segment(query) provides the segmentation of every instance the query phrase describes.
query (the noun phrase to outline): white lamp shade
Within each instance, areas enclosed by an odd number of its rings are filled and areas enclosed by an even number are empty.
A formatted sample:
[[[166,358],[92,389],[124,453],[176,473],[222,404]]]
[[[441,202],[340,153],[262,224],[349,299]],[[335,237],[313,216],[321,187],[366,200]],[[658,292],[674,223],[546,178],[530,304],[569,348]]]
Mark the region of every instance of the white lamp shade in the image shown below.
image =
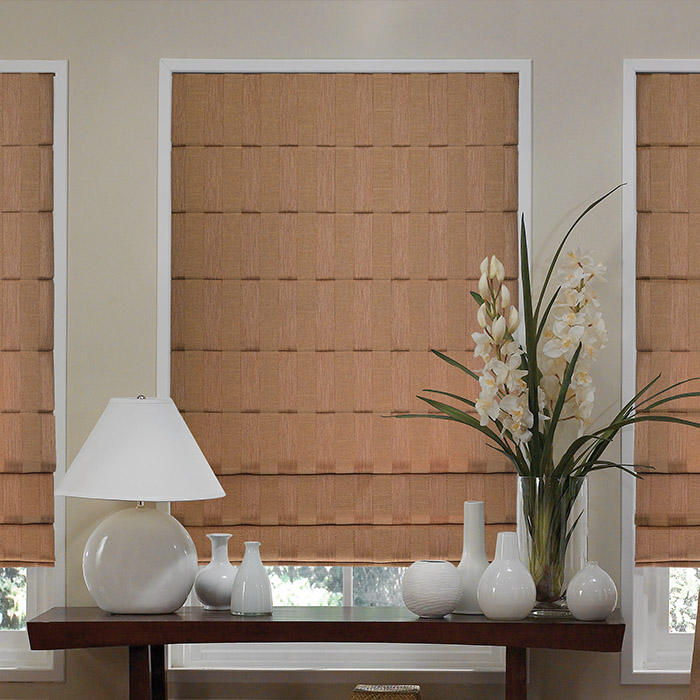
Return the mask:
[[[115,500],[142,501],[180,501],[209,499],[223,497],[225,493],[171,398],[112,398],[56,490],[56,495]]]

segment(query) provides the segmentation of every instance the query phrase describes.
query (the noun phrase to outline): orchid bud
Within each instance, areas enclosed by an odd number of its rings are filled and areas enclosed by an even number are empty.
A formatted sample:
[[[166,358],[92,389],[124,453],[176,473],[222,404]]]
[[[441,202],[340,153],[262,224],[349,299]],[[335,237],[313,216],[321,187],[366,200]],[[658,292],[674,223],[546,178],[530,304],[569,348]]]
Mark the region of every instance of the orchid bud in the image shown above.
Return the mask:
[[[505,309],[510,305],[511,298],[510,297],[510,293],[506,285],[502,285],[500,292],[500,299],[502,308]]]
[[[488,319],[486,311],[486,305],[484,302],[479,308],[477,315],[477,320],[479,324],[482,328],[486,328],[488,324]]]
[[[511,334],[518,328],[519,324],[519,315],[516,307],[512,306],[509,313],[507,330]]]
[[[479,285],[478,285],[480,296],[481,294],[482,299],[486,299],[489,295],[488,280],[486,274],[482,274],[479,280]]]
[[[494,322],[492,328],[492,336],[494,341],[498,342],[504,338],[507,329],[505,317],[499,316]]]
[[[483,274],[488,274],[489,268],[489,260],[488,256],[483,259],[480,265],[480,272]]]
[[[494,256],[491,257],[490,263],[489,276],[498,280],[498,282],[503,282],[505,274],[505,270],[503,264]]]

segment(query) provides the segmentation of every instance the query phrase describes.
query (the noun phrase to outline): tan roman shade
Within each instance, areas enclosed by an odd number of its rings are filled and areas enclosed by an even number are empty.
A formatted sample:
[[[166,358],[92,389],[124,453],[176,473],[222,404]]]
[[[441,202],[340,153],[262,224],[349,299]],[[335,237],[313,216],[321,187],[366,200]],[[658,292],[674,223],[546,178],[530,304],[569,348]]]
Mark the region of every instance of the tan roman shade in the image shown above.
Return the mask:
[[[53,197],[53,74],[0,74],[0,565],[46,565],[54,562],[53,497],[53,476],[56,460],[54,417],[53,346],[53,244],[52,221]]]
[[[430,354],[430,348],[443,350],[472,367],[476,307],[468,292],[476,287],[480,260],[493,252],[503,259],[510,274],[517,272],[517,161],[518,79],[516,74],[177,74],[173,76],[172,229],[172,395],[229,495],[222,500],[173,504],[173,512],[192,533],[201,557],[208,554],[205,532],[232,531],[234,541],[260,540],[266,562],[324,564],[405,564],[420,558],[460,558],[463,502],[485,499],[489,548],[499,530],[515,528],[515,481],[508,464],[473,431],[438,420],[393,420],[388,414],[425,410],[414,396],[427,386],[476,396],[476,384]]]
[[[684,379],[700,376],[700,74],[639,74],[637,81],[637,383],[640,388],[660,372],[659,388]],[[635,462],[656,468],[637,483],[636,536],[636,558],[639,565],[674,566],[700,566],[700,430],[661,423],[644,423],[635,427]],[[700,398],[672,404],[676,414],[694,421],[700,421]],[[700,387],[696,382],[681,389],[698,391]]]

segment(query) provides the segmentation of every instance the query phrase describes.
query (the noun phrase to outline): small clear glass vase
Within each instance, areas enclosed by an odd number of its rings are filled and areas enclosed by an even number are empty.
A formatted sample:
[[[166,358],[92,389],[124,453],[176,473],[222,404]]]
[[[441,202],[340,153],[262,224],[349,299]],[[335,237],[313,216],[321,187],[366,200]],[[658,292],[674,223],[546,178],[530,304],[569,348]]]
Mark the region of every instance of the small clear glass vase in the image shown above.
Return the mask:
[[[532,477],[518,476],[517,527],[521,557],[533,577],[536,588],[536,602],[533,615],[553,616],[569,614],[566,604],[566,589],[569,581],[587,562],[587,481],[585,477]]]

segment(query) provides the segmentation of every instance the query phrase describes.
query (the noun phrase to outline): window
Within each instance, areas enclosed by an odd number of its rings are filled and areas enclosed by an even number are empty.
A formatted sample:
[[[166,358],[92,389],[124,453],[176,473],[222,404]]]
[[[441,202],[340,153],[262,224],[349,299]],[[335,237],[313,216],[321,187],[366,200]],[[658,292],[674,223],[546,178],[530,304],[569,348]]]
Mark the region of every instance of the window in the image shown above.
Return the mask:
[[[635,567],[635,536],[634,525],[636,480],[622,478],[622,575],[621,598],[623,614],[628,625],[623,652],[622,679],[624,683],[687,683],[692,652],[694,621],[699,579],[696,570],[659,567]],[[636,383],[635,369],[637,218],[637,75],[649,73],[700,73],[700,62],[692,60],[630,60],[625,62],[624,81],[623,154],[623,178],[627,184],[623,191],[623,349],[623,397],[633,396]],[[632,430],[628,428],[623,436],[622,462],[634,463],[634,439]]]
[[[518,203],[528,216],[530,208],[529,178],[530,158],[529,128],[530,110],[530,67],[527,61],[235,61],[185,61],[161,61],[161,88],[159,144],[159,274],[158,393],[170,393],[171,220],[171,95],[173,73],[262,73],[324,73],[396,73],[505,72],[518,74]],[[248,669],[261,667],[295,670],[304,669],[404,669],[499,670],[503,668],[503,650],[458,648],[450,649],[419,648],[398,650],[391,647],[370,649],[362,645],[334,646],[324,645],[322,654],[312,645],[265,645],[264,656],[253,646],[213,645],[172,649],[170,660],[173,669]],[[329,604],[388,604],[396,601],[399,573],[395,567],[315,567],[307,572],[280,566],[272,569],[278,592],[284,592],[290,601],[322,600]],[[254,192],[260,183],[253,182],[242,186],[243,197]],[[192,510],[192,514],[202,532],[203,513]],[[315,196],[320,190],[309,188],[310,196]],[[236,167],[232,160],[223,167]],[[193,160],[194,174],[199,166]],[[263,153],[260,158],[266,158],[271,154]]]
[[[358,566],[354,567],[321,567],[273,566],[268,569],[276,605],[287,606],[349,605],[367,607],[390,606],[402,606],[401,589],[401,580],[405,567]]]
[[[62,501],[54,504],[55,551],[56,567],[4,568],[0,572],[0,681],[40,681],[61,680],[63,676],[63,653],[30,651],[25,628],[26,619],[64,601],[64,547],[63,534],[65,505]],[[56,479],[65,471],[65,421],[66,257],[67,157],[67,61],[28,61],[0,60],[0,73],[53,73],[53,215],[54,275],[54,319],[53,350],[56,457]]]

